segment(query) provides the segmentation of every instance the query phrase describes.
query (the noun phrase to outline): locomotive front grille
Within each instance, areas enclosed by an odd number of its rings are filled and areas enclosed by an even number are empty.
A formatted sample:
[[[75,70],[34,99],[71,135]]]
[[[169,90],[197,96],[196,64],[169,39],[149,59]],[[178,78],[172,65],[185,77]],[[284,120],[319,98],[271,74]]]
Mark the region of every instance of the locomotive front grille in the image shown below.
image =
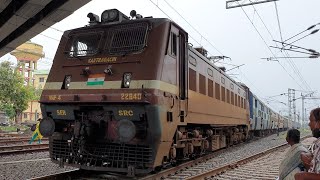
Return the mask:
[[[152,151],[151,147],[140,145],[120,144],[116,143],[92,144],[87,144],[81,145],[78,143],[73,141],[69,143],[65,140],[59,140],[53,139],[50,144],[50,156],[53,160],[57,160],[69,163],[70,164],[82,165],[94,167],[124,168],[129,168],[127,167],[132,166],[138,169],[145,169],[149,167],[152,162]]]

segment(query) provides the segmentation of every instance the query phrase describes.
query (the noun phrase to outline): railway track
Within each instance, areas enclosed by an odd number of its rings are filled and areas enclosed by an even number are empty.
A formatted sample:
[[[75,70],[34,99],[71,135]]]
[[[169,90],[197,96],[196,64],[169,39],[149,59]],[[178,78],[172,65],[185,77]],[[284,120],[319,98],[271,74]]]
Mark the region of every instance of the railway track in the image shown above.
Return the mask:
[[[133,179],[125,176],[121,176],[117,174],[106,174],[97,172],[93,172],[76,169],[77,170],[64,171],[66,172],[52,174],[44,176],[36,177],[37,178],[32,178],[29,180],[50,180],[69,179],[73,179],[74,180],[79,179],[84,180],[82,179],[89,180],[95,180],[99,179],[108,180],[127,180],[131,179],[131,180]]]
[[[7,145],[21,143],[19,144],[28,143],[30,141],[30,137],[13,137],[9,138],[8,137],[4,138],[0,138],[0,146],[2,146]],[[43,138],[42,141],[48,141],[48,138]]]
[[[218,155],[230,150],[230,148],[221,150],[199,158],[195,160],[184,163],[176,167],[171,167],[154,174],[143,177],[136,177],[135,179],[151,180],[164,179],[212,179],[216,179],[220,180],[225,179],[272,179],[274,180],[278,173],[278,167],[284,155],[289,147],[287,143],[285,143],[263,151],[232,162],[221,164],[217,167],[213,169],[211,158],[217,157]],[[44,179],[92,179],[106,179],[110,180],[119,179],[125,179],[128,177],[111,174],[100,174],[87,172],[79,170],[74,170],[68,172],[60,173],[34,178],[35,180]],[[304,145],[310,145],[313,142],[309,142]],[[306,136],[301,139],[305,139],[310,136]]]
[[[172,176],[167,177],[164,179],[180,179],[193,180],[207,179],[220,180],[233,179],[237,180],[252,179],[274,180],[278,175],[278,167],[290,146],[286,143],[280,145],[266,150],[241,159],[224,165],[217,168],[212,169],[208,168],[207,163],[201,166],[197,166],[189,168],[189,170],[178,173]],[[312,141],[307,140],[302,143],[307,146],[311,145]],[[311,136],[307,136],[302,138],[303,140]]]
[[[18,145],[4,146],[0,146],[0,155],[12,154],[19,153],[29,152],[38,151],[45,151],[49,149],[48,143],[43,143],[45,144],[32,144]]]
[[[12,133],[0,133],[0,137],[20,137],[18,136],[22,137],[20,136],[26,136],[24,134]]]

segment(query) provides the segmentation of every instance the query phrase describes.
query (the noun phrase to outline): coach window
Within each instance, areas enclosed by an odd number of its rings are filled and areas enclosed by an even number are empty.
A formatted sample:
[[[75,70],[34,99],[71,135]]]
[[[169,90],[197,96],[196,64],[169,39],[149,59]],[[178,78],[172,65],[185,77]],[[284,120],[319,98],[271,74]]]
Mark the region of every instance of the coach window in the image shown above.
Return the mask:
[[[225,87],[221,86],[221,97],[222,101],[224,101],[225,103],[226,100]]]
[[[231,104],[234,105],[234,94],[231,90]]]
[[[233,105],[237,106],[238,102],[238,97],[237,99],[238,96],[235,92],[235,104]]]
[[[208,96],[213,97],[213,81],[209,79],[208,80]]]
[[[244,108],[243,98],[241,96],[241,108]]]
[[[216,99],[220,100],[220,85],[217,83],[215,83],[215,95]]]
[[[196,71],[192,70],[194,69],[189,68],[189,89],[193,91],[197,91],[197,87],[196,89],[197,84]]]
[[[206,77],[199,73],[199,92],[202,94],[206,95]]]
[[[227,103],[230,103],[230,91],[231,90],[227,89]]]

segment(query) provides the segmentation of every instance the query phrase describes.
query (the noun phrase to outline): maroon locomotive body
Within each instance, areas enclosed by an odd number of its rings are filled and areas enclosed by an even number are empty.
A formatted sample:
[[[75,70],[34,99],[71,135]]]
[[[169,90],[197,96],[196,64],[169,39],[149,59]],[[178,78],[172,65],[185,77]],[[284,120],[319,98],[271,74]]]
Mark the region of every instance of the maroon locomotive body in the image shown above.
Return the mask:
[[[248,106],[246,89],[226,75],[223,71],[211,63],[202,49],[195,49],[188,45],[188,33],[175,23],[167,19],[148,17],[144,18],[132,12],[134,19],[130,19],[116,9],[103,11],[100,22],[99,16],[89,13],[90,22],[88,26],[67,31],[62,36],[53,64],[40,100],[42,109],[43,119],[40,125],[40,130],[43,135],[50,137],[50,156],[53,161],[62,165],[68,165],[90,170],[105,171],[140,174],[148,173],[159,167],[219,149],[246,140],[249,130]]]

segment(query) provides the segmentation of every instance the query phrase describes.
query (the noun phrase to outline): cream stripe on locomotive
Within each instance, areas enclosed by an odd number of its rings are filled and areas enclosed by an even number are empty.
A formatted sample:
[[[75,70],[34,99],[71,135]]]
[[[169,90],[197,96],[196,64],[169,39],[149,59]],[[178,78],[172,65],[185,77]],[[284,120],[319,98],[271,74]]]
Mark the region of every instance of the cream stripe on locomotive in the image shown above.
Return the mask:
[[[154,80],[131,80],[129,89],[141,89],[142,87],[146,89],[156,89],[174,94],[178,94],[178,87],[174,85],[162,81]],[[86,81],[84,82],[71,82],[70,85],[69,89],[121,89],[121,81],[105,81],[103,85],[89,86],[87,86],[87,82]],[[63,82],[46,82],[44,89],[45,90],[60,90],[62,86]]]

